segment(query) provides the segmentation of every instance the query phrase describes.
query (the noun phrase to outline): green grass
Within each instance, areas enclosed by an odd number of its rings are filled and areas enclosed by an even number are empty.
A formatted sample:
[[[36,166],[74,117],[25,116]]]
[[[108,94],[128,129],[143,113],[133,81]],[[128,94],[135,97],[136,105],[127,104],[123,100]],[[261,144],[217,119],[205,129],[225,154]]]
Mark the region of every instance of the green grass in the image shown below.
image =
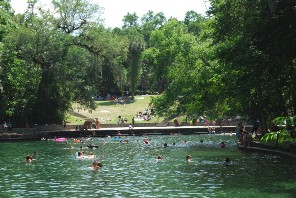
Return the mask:
[[[120,115],[123,117],[128,119],[128,123],[132,122],[131,121],[133,116],[138,112],[144,112],[147,107],[148,109],[151,98],[151,95],[145,95],[141,96],[135,96],[135,101],[131,103],[124,105],[120,104],[116,104],[112,101],[96,101],[97,106],[95,110],[90,110],[83,107],[76,103],[73,104],[73,111],[88,118],[92,119],[99,118],[101,124],[114,124],[118,123],[118,116]],[[78,117],[68,114],[67,113],[66,121],[70,124],[83,124],[86,119],[84,118]],[[135,121],[141,123],[149,123],[162,122],[163,118],[154,117],[148,121]]]
[[[74,116],[69,114],[66,115],[66,120],[67,124],[74,125],[83,125],[85,121],[86,120],[79,117]]]

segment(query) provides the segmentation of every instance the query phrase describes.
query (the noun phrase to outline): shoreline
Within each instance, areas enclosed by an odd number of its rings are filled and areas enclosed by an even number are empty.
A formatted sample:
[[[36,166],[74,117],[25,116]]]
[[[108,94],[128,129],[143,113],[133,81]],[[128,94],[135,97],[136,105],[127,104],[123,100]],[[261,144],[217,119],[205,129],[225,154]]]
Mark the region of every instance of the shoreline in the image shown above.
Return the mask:
[[[123,135],[129,136],[130,135],[142,136],[145,135],[162,135],[181,134],[185,135],[194,134],[210,134],[209,128],[215,128],[215,134],[231,133],[235,133],[236,127],[234,126],[225,126],[222,128],[215,126],[136,126],[130,129],[129,126],[119,125],[115,127],[103,127],[98,129],[76,130],[72,127],[68,127],[65,129],[52,129],[47,127],[39,128],[34,128],[30,129],[26,128],[17,128],[10,132],[0,132],[0,142],[9,141],[30,140],[34,140],[44,138],[48,139],[56,137],[76,138],[89,137],[99,137],[116,136],[119,130]]]
[[[255,152],[253,151],[260,152],[266,152],[276,154],[285,155],[287,156],[296,158],[296,152],[288,152],[280,150],[275,149],[258,147],[254,146],[249,146],[245,147],[241,145],[238,145],[238,149],[243,150],[249,152]],[[261,145],[263,145],[262,142]]]

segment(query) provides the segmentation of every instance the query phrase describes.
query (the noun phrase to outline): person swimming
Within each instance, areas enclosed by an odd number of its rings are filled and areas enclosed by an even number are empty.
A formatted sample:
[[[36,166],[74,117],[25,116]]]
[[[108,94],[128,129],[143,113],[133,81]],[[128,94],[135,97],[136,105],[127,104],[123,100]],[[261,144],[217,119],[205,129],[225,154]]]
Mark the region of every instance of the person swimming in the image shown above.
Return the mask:
[[[186,161],[190,162],[191,160],[192,162],[192,158],[191,155],[187,155],[186,157]]]
[[[221,148],[225,148],[225,146],[226,146],[224,142],[221,142],[220,145]]]
[[[102,163],[97,161],[94,161],[93,164],[93,170],[95,171],[102,168]]]
[[[159,160],[163,160],[163,157],[160,155],[158,155],[157,159]]]
[[[82,158],[84,156],[84,152],[79,152],[81,151],[77,152],[77,156],[78,158]]]
[[[93,150],[98,148],[98,146],[90,144],[91,145],[87,145],[87,147]]]
[[[31,155],[27,155],[25,159],[27,163],[31,163],[33,161],[33,157]]]
[[[232,164],[231,163],[230,158],[228,156],[225,160],[225,164],[228,165]]]
[[[92,151],[88,157],[90,159],[94,159],[95,157],[94,153]]]
[[[143,141],[145,145],[146,144],[149,144],[149,139],[145,137]]]

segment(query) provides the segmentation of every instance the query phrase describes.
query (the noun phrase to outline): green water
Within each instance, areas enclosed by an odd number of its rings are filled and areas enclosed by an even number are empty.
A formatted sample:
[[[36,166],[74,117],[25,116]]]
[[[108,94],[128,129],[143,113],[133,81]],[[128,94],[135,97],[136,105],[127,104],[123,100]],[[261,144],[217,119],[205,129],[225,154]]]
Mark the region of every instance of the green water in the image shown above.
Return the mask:
[[[97,138],[85,140],[85,144],[75,143],[70,139],[68,144],[51,141],[41,141],[0,143],[0,149],[1,158],[0,165],[0,198],[13,197],[121,197],[227,197],[275,197],[296,197],[296,159],[289,157],[273,154],[241,151],[236,148],[236,137],[232,136],[212,135],[173,135],[171,136],[147,136],[152,140],[147,146],[143,142],[144,137],[126,137],[130,142],[124,144],[111,138]],[[91,143],[99,148],[93,151],[97,160],[103,162],[103,169],[94,172],[91,167],[93,160],[89,159],[76,159],[75,154],[82,147],[88,155],[92,151],[85,146]],[[25,163],[26,154],[33,154],[34,149],[39,151],[32,163]],[[226,166],[223,162],[227,156],[231,159],[232,164]],[[193,158],[192,162],[186,162],[185,157],[190,154]],[[226,143],[226,148],[220,148],[219,143],[223,141]],[[156,161],[158,155],[164,156],[162,161]],[[163,147],[163,143],[168,143],[168,148]],[[71,144],[74,148],[70,149]]]

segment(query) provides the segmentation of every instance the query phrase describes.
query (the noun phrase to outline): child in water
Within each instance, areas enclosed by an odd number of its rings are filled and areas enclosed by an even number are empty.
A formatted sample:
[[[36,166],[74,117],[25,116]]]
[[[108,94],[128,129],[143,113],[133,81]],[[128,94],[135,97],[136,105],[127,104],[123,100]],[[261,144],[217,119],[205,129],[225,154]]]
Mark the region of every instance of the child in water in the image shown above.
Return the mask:
[[[225,160],[225,164],[228,165],[232,164],[231,163],[230,158],[228,156]]]
[[[186,158],[187,163],[188,162],[192,161],[192,159],[191,155],[187,155]]]
[[[95,171],[102,168],[102,163],[97,161],[94,161],[93,164],[93,170]]]
[[[88,157],[90,159],[94,159],[95,157],[94,153],[92,151]]]
[[[27,155],[26,158],[25,158],[27,163],[31,163],[33,161],[33,157],[31,155]]]

